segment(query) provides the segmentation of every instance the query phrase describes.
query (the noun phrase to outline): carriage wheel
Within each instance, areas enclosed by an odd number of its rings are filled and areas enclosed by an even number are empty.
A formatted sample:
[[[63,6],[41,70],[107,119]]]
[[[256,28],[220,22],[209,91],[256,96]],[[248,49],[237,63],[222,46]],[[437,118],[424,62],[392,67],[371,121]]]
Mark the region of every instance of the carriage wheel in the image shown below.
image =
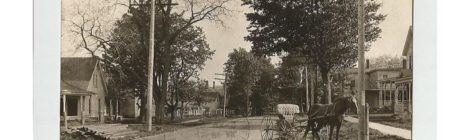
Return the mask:
[[[294,128],[292,133],[294,138],[299,138],[303,136],[306,129],[306,127],[304,126],[298,126],[294,127]]]
[[[272,116],[264,116],[261,122],[261,134],[262,140],[272,140],[274,136],[274,131],[277,129],[276,122]]]

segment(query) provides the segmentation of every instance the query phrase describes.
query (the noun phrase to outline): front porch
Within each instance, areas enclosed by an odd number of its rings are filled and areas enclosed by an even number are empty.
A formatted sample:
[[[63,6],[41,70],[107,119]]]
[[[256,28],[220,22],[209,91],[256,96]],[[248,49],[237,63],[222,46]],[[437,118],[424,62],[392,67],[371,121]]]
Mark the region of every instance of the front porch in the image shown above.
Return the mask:
[[[403,78],[394,78],[383,80],[378,82],[379,100],[379,108],[387,107],[391,107],[393,110],[394,114],[411,113],[412,111],[412,81],[411,77],[407,77]]]
[[[85,122],[86,118],[89,118],[91,113],[85,113],[85,98],[91,98],[91,97],[94,93],[86,91],[80,90],[72,90],[74,91],[68,90],[61,90],[60,96],[61,95],[60,101],[61,103],[60,111],[61,113],[60,121],[63,121],[64,128],[68,128],[68,121],[71,120],[80,120],[81,124],[85,126]],[[102,119],[100,114],[100,120]],[[87,110],[90,111],[90,109]]]

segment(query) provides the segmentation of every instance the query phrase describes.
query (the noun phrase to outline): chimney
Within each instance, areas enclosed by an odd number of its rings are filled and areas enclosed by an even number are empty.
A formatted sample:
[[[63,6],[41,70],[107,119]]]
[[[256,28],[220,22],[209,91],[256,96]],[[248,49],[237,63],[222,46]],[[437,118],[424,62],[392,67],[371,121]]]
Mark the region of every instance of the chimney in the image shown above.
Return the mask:
[[[215,81],[213,81],[213,87],[215,90]]]
[[[369,69],[369,59],[366,59],[366,69]]]
[[[402,61],[402,65],[403,69],[406,69],[407,67],[407,63],[406,59],[403,59]]]

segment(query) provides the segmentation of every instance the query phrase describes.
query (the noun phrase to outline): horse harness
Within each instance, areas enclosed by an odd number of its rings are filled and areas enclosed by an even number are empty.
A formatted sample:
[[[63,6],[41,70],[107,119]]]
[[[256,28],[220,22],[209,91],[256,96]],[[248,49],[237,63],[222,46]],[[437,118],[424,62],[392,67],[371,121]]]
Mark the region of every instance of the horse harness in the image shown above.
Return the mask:
[[[334,116],[336,115],[334,111],[334,110],[336,106],[336,104],[332,104],[332,105],[325,106],[326,108],[327,109],[323,111],[321,115],[314,114],[316,115],[314,116],[309,116],[310,120],[320,119]]]

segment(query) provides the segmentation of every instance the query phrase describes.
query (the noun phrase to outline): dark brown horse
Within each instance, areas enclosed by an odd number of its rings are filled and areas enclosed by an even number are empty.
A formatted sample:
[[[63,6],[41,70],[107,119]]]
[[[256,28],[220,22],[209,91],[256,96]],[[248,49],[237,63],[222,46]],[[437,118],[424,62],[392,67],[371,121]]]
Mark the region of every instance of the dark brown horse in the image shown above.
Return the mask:
[[[304,135],[304,139],[306,137],[310,129],[312,129],[313,139],[317,138],[320,139],[318,132],[324,127],[328,125],[330,126],[329,139],[332,140],[333,130],[336,126],[336,140],[338,140],[339,133],[344,117],[344,115],[348,109],[350,109],[357,114],[357,103],[356,99],[352,96],[344,96],[337,98],[333,104],[315,104],[311,106],[308,115],[308,121],[306,130]]]

